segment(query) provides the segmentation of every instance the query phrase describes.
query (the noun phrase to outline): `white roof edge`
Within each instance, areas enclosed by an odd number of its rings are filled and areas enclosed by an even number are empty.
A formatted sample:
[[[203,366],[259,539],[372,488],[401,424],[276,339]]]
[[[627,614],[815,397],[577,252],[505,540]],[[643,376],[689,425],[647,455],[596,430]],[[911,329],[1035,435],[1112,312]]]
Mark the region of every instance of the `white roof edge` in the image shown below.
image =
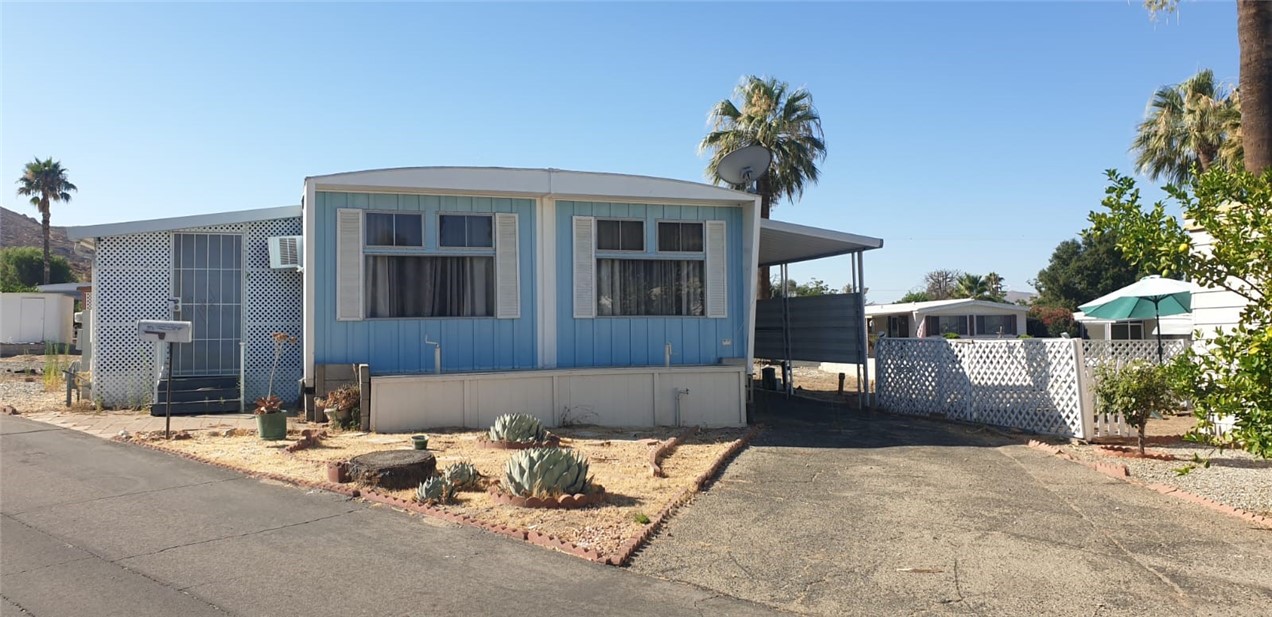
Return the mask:
[[[215,213],[84,226],[77,226],[65,228],[69,239],[78,240],[89,238],[169,231],[191,228],[233,224],[277,219],[298,217],[302,215],[302,209],[300,205],[287,206]]]
[[[976,300],[968,298],[931,301],[874,305],[866,305],[865,310],[866,314],[909,313],[930,309],[945,308],[960,306],[978,306],[990,308],[1009,309],[1025,312],[1029,310],[1028,306],[982,300]]]
[[[527,168],[460,166],[416,166],[353,171],[305,177],[305,183],[320,187],[347,188],[403,188],[533,195],[554,195],[588,197],[663,198],[741,203],[758,200],[756,195],[710,184],[680,179],[609,172],[577,171],[552,168]]]
[[[804,235],[828,240],[858,244],[862,246],[864,250],[871,250],[881,248],[884,243],[883,239],[816,227],[769,219],[761,219],[761,227],[783,232]]]

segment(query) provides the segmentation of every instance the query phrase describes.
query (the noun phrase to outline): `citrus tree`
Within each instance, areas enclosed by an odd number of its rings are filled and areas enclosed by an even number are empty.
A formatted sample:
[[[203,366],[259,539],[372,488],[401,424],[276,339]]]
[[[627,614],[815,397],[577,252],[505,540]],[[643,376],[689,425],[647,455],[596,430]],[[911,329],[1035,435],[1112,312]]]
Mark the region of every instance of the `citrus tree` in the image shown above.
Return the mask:
[[[1113,234],[1123,255],[1142,270],[1193,281],[1202,286],[1229,290],[1247,301],[1236,326],[1200,334],[1207,336],[1207,349],[1187,352],[1194,365],[1192,392],[1200,428],[1206,428],[1215,416],[1232,416],[1236,422],[1230,437],[1251,452],[1263,457],[1272,456],[1272,245],[1272,169],[1259,174],[1216,167],[1202,173],[1185,186],[1168,186],[1163,189],[1179,208],[1180,219],[1168,211],[1164,200],[1145,208],[1134,180],[1111,169],[1102,210],[1090,213],[1091,235]],[[1204,230],[1213,239],[1207,250],[1199,250],[1192,230]]]

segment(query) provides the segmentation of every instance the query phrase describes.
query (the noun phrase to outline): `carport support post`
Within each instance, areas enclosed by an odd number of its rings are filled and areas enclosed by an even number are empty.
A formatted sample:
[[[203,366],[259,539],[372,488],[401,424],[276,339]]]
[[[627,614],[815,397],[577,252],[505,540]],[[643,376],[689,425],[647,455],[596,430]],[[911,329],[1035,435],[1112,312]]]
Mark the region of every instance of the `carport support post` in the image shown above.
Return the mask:
[[[865,302],[864,273],[864,252],[858,251],[854,256],[856,285],[859,295],[859,312],[862,322],[862,336],[860,341],[861,359],[860,369],[863,379],[859,380],[858,387],[861,393],[858,397],[858,408],[863,409],[862,398],[871,399],[870,388],[868,347],[869,331],[864,312]]]
[[[172,402],[172,385],[173,377],[172,368],[173,364],[172,343],[167,343],[167,368],[166,372],[167,376],[166,399],[165,420],[165,439],[170,439],[171,404]]]
[[[783,368],[783,385],[787,396],[793,394],[793,368],[791,362],[790,324],[789,319],[788,301],[790,293],[788,282],[788,264],[783,263],[780,268],[781,278],[782,313],[783,335],[783,353],[784,357]]]

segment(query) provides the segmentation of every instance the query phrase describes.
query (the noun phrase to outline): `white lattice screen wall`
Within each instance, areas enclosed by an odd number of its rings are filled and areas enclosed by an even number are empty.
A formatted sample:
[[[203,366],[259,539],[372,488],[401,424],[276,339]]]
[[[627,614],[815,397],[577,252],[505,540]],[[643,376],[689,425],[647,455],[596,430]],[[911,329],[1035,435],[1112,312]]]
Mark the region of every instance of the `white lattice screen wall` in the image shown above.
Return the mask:
[[[100,238],[94,263],[94,353],[92,359],[93,397],[108,407],[137,407],[151,402],[156,373],[153,346],[139,342],[135,321],[146,319],[172,319],[166,300],[172,296],[172,232],[160,232]],[[299,235],[302,229],[300,217],[242,224],[188,229],[179,232],[243,233],[244,294],[245,394],[249,401],[264,394],[274,350],[269,334],[281,330],[297,336],[298,344],[286,347],[280,363],[274,391],[291,400],[302,372],[301,331],[303,293],[301,273],[290,270],[270,270],[268,256],[268,237],[274,235]]]
[[[1136,359],[1154,362],[1158,361],[1158,351],[1157,340],[1083,340],[1086,366],[1093,367],[1106,362],[1114,362],[1121,365]],[[1172,339],[1162,341],[1163,358],[1167,361],[1182,353],[1192,342],[1187,340]]]
[[[244,243],[244,320],[245,396],[250,407],[251,401],[266,395],[274,350],[271,332],[285,332],[296,337],[297,343],[283,347],[273,390],[290,406],[298,397],[298,382],[303,373],[302,334],[303,306],[303,274],[295,270],[274,270],[269,267],[268,238],[272,236],[302,235],[301,218],[290,218],[248,223]]]
[[[963,340],[882,338],[876,347],[877,401],[887,411],[912,414],[941,414],[955,419],[1023,429],[1040,433],[1080,437],[1085,436],[1084,414],[1090,410],[1090,401],[1079,374],[1080,349],[1073,340]]]

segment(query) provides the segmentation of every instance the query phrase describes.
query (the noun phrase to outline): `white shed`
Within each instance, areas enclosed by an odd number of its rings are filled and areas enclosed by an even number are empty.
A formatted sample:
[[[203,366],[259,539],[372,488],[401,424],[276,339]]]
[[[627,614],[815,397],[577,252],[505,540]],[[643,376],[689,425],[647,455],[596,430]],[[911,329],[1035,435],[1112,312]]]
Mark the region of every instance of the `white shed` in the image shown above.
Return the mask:
[[[66,295],[51,293],[1,293],[0,298],[0,343],[47,343],[68,344],[73,341],[73,317],[74,299]]]

